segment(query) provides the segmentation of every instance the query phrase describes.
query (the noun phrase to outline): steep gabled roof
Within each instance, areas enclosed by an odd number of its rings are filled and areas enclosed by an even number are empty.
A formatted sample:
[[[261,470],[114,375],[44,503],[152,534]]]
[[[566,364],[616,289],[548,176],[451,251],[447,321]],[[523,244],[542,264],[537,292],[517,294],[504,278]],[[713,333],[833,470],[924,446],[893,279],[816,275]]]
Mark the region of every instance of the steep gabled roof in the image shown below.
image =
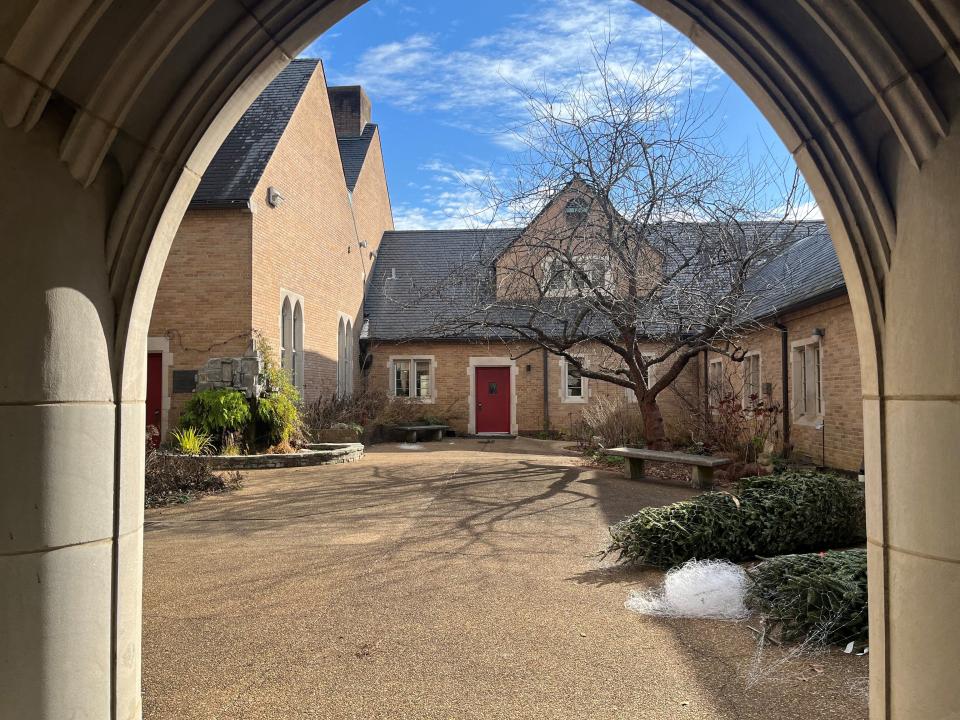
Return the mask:
[[[365,308],[369,321],[365,328],[367,338],[396,340],[430,336],[429,328],[436,318],[449,312],[457,303],[457,289],[449,287],[448,277],[474,262],[478,268],[485,265],[518,237],[520,231],[515,229],[484,229],[480,230],[394,231],[384,233],[373,270]],[[444,284],[442,296],[434,296],[432,291]],[[469,297],[460,300],[464,307],[469,306]]]
[[[348,191],[353,192],[357,183],[369,150],[372,140],[377,129],[377,125],[371,123],[366,125],[361,135],[356,137],[338,137],[338,145],[346,183]]]
[[[319,59],[298,59],[292,61],[268,86],[247,110],[217,152],[204,175],[191,203],[191,208],[213,207],[218,208],[246,206],[279,142],[310,80],[320,63]]]

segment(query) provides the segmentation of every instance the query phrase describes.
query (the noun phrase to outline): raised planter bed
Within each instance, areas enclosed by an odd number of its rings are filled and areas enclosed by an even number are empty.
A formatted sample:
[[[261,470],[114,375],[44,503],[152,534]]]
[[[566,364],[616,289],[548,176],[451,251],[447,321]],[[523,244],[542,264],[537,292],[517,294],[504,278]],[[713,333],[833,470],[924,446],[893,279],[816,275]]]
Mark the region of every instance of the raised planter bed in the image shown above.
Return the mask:
[[[239,470],[293,468],[354,462],[363,457],[365,448],[361,443],[311,444],[297,453],[281,455],[276,454],[223,456],[206,456],[202,458],[212,470]]]

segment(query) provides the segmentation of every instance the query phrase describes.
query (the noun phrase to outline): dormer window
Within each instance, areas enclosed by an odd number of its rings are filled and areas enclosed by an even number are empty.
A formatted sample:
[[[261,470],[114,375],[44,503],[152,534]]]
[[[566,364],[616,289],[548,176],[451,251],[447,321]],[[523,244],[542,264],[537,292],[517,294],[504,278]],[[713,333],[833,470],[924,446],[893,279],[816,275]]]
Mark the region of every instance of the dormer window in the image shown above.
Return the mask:
[[[549,297],[566,297],[589,294],[597,290],[610,288],[610,271],[606,260],[599,256],[578,255],[571,258],[557,256],[547,259],[543,266],[545,285],[545,295]]]

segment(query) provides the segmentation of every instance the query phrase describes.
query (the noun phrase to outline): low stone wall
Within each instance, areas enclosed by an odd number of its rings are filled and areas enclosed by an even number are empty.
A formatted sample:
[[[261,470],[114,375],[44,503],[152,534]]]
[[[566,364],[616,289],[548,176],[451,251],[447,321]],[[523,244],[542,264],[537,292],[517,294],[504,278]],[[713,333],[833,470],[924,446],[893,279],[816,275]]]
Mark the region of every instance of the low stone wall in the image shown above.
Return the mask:
[[[240,470],[293,468],[354,462],[362,458],[365,450],[364,445],[357,443],[347,443],[343,444],[323,444],[309,445],[299,453],[282,455],[276,454],[224,456],[209,456],[202,458],[212,470]]]

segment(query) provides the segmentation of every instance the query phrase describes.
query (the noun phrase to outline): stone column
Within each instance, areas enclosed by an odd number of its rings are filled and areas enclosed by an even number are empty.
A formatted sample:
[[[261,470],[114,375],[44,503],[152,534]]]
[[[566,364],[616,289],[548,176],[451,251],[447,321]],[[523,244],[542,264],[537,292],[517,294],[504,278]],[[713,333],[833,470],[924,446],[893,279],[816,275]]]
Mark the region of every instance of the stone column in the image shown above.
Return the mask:
[[[143,405],[133,402],[119,414],[116,400],[115,309],[109,290],[104,258],[106,231],[120,183],[107,169],[86,189],[72,179],[57,154],[64,128],[55,117],[45,119],[29,133],[0,127],[0,157],[4,158],[0,182],[0,336],[4,341],[0,360],[0,650],[0,717],[27,720],[127,720],[140,717],[139,657],[142,544],[142,494],[134,484],[121,485],[119,444],[132,447],[134,430],[139,428],[139,459],[128,451],[127,479],[142,484],[136,465],[142,465]]]
[[[960,707],[960,686],[955,677],[960,661],[960,455],[960,201],[960,127],[956,126],[919,171],[905,162],[896,172],[895,188],[898,229],[885,290],[886,322],[883,353],[883,395],[865,398],[865,431],[878,434],[881,456],[872,463],[884,467],[882,493],[871,493],[870,522],[872,717],[905,720],[957,717]]]

